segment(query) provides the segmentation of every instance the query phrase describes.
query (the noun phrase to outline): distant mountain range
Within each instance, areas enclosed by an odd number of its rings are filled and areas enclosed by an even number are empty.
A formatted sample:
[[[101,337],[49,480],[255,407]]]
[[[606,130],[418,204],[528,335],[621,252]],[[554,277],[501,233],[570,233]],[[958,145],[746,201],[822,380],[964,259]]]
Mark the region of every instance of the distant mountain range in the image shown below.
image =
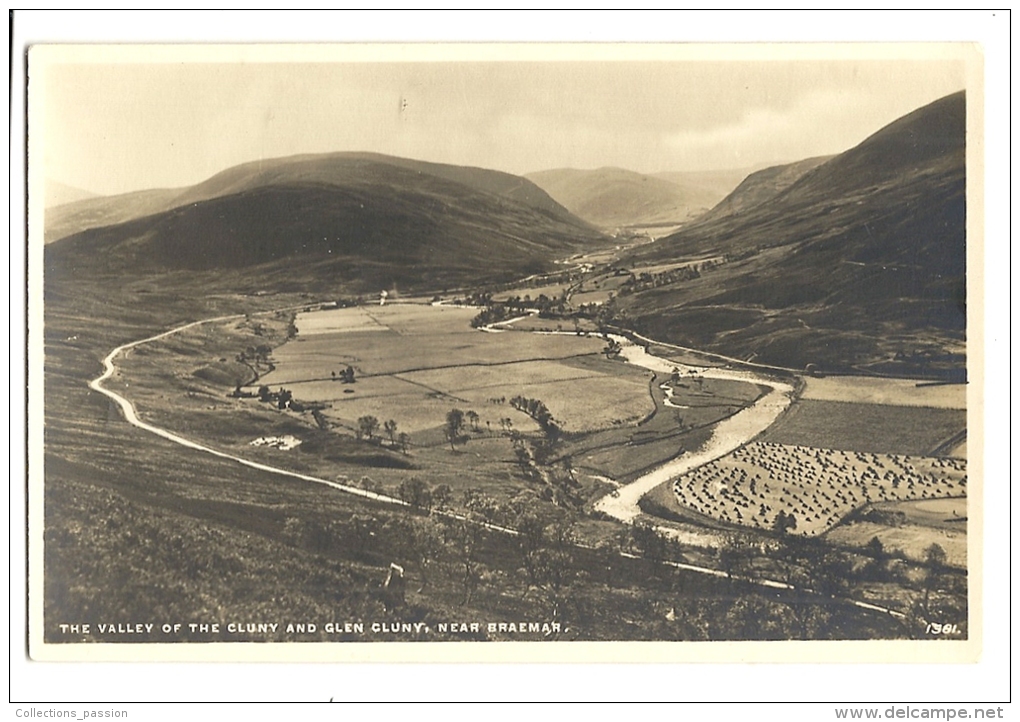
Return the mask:
[[[234,167],[190,188],[147,191],[80,201],[47,213],[48,272],[141,272],[167,270],[239,269],[269,264],[289,268],[289,275],[313,279],[358,277],[376,283],[452,283],[511,277],[550,269],[554,259],[610,243],[609,239],[555,202],[527,179],[496,171],[423,162],[365,153],[339,153],[258,161]]]
[[[607,167],[593,170],[556,169],[526,174],[528,178],[575,215],[596,226],[608,230],[657,226],[676,226],[690,221],[714,206],[732,186],[720,191],[717,177],[706,177],[704,182],[700,183],[684,174],[668,174],[668,179],[660,176],[644,175],[624,169]]]
[[[49,208],[86,199],[97,197],[97,194],[72,186],[52,180],[46,180],[44,188],[44,207]]]
[[[966,100],[961,91],[896,120],[844,154],[756,170],[741,180],[725,171],[680,182],[608,167],[594,171],[552,170],[523,177],[482,169],[422,162],[367,153],[338,153],[257,161],[230,168],[195,186],[83,199],[46,210],[46,271],[48,282],[79,275],[214,272],[245,280],[253,287],[309,290],[337,286],[448,288],[508,280],[556,268],[554,260],[617,243],[599,230],[683,223],[681,231],[623,252],[620,263],[641,269],[687,259],[724,258],[694,278],[681,274],[643,281],[620,293],[617,303],[626,324],[657,338],[766,364],[945,377],[964,372],[966,360]]]
[[[811,362],[829,368],[867,367],[872,370],[917,373],[963,370],[966,321],[966,230],[965,95],[960,91],[900,118],[849,150],[815,166],[778,193],[729,213],[720,212],[641,249],[629,261],[638,264],[726,254],[730,261],[703,273],[699,278],[647,288],[621,298],[621,306],[637,326],[656,337],[766,363],[800,367]]]

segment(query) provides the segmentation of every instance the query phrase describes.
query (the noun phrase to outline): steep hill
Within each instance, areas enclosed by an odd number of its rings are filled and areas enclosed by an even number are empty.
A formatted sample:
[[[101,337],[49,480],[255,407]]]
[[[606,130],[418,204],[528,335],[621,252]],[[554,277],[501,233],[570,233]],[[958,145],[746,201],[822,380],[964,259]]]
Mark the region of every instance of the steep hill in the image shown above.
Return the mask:
[[[528,174],[526,177],[545,190],[550,196],[577,216],[601,228],[610,229],[659,225],[677,225],[687,221],[708,209],[718,201],[722,194],[691,183],[675,182],[618,168],[600,168],[595,170],[555,169]]]
[[[669,339],[760,362],[795,367],[813,363],[829,369],[867,368],[874,371],[943,376],[963,373],[965,362],[966,255],[965,98],[962,92],[936,101],[886,126],[854,148],[816,167],[770,200],[734,214],[696,224],[644,248],[638,263],[702,254],[727,254],[728,262],[703,272],[699,278],[642,290],[621,298],[620,305],[640,328]]]
[[[775,197],[792,185],[805,174],[819,165],[829,160],[833,156],[821,156],[787,164],[766,168],[750,174],[731,192],[710,210],[696,219],[701,223],[746,211]]]
[[[553,259],[608,242],[606,238],[556,205],[550,210],[404,166],[359,155],[290,159],[276,163],[250,164],[231,169],[176,195],[170,209],[72,235],[47,245],[47,273],[142,273],[172,271],[225,271],[252,275],[264,286],[274,279],[317,287],[342,279],[364,284],[443,285],[506,277],[550,269]],[[466,169],[466,177],[486,176],[484,170]],[[166,202],[153,194],[153,202]]]
[[[377,154],[344,152],[326,154],[294,156],[254,161],[229,168],[194,186],[172,189],[155,189],[87,199],[47,211],[45,223],[46,243],[89,229],[126,222],[182,206],[269,186],[308,183],[344,186],[348,181],[356,181],[380,166],[392,166],[423,176],[437,177],[468,186],[476,191],[504,197],[538,210],[569,223],[577,223],[567,211],[538,187],[524,178],[499,171],[426,162]]]

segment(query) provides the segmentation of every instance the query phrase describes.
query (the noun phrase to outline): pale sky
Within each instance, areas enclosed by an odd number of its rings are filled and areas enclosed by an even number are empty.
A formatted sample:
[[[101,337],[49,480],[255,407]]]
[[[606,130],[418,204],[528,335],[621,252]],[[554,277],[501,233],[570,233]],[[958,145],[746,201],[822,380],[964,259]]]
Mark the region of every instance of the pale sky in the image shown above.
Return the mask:
[[[42,77],[45,177],[100,194],[195,184],[230,166],[260,158],[335,151],[370,151],[432,161],[492,168],[518,174],[560,167],[593,168],[612,165],[640,172],[714,170],[780,163],[845,151],[892,120],[966,85],[964,63],[958,60],[811,60],[787,61],[603,61],[203,63],[198,62],[49,64]],[[30,57],[30,84],[36,81]]]

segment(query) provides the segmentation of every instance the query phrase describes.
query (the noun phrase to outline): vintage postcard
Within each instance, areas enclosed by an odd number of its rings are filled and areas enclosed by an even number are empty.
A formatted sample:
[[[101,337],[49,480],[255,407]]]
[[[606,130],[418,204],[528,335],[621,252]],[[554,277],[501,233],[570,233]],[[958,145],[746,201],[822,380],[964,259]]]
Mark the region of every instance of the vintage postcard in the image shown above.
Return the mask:
[[[29,648],[35,660],[568,661],[975,661],[981,649],[981,408],[982,56],[975,44],[848,44],[33,46],[28,53],[29,293]]]

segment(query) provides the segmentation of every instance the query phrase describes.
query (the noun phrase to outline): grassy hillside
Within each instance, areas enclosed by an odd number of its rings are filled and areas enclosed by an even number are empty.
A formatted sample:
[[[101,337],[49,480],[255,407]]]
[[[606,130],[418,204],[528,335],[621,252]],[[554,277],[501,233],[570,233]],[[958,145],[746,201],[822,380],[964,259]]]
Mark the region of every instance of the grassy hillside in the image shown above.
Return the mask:
[[[568,223],[581,223],[539,188],[522,177],[491,170],[425,162],[369,153],[330,153],[258,160],[229,168],[194,186],[174,189],[153,189],[111,196],[89,198],[48,211],[45,220],[46,243],[83,231],[134,220],[180,207],[270,186],[301,184],[334,185],[342,188],[389,167],[408,171],[420,179],[439,178],[467,186],[475,191],[507,198]]]
[[[153,189],[112,196],[104,196],[88,198],[46,209],[44,227],[44,242],[48,244],[84,230],[118,224],[168,210],[174,206],[174,200],[181,194],[181,189]]]
[[[343,278],[360,279],[374,287],[390,284],[436,286],[485,279],[496,279],[546,270],[554,259],[607,241],[599,233],[563,211],[555,213],[419,171],[370,160],[342,158],[343,174],[336,173],[336,162],[299,162],[253,174],[244,169],[233,169],[185,192],[173,202],[187,204],[115,225],[87,230],[47,246],[47,274],[120,273],[165,270],[254,269],[263,286],[275,278],[319,288]]]
[[[595,225],[606,229],[663,224],[678,224],[688,221],[716,203],[722,195],[696,184],[680,181],[675,182],[618,168],[601,168],[594,170],[558,169],[532,173],[528,177],[574,214]]]
[[[750,174],[730,193],[714,207],[698,219],[700,223],[739,213],[771,200],[799,180],[803,175],[831,158],[831,156],[821,156],[783,165],[770,167]]]
[[[281,624],[272,634],[244,633],[229,636],[182,632],[171,641],[363,641],[488,639],[501,640],[895,638],[911,632],[890,617],[839,604],[823,596],[779,593],[729,579],[691,573],[657,563],[660,558],[690,559],[676,549],[632,538],[621,530],[593,519],[556,521],[522,508],[532,533],[519,538],[366,500],[256,470],[173,444],[127,424],[114,404],[87,386],[110,348],[193,319],[229,313],[245,313],[310,301],[307,294],[247,297],[211,291],[222,286],[222,272],[175,272],[120,278],[46,279],[45,376],[45,638],[54,643],[83,641],[60,633],[57,625],[69,621],[94,625],[124,618],[158,622],[165,619],[222,624],[248,620]],[[562,631],[553,634],[443,633],[438,623],[458,621],[534,620],[560,622]],[[431,634],[339,635],[325,631],[325,622],[426,622]],[[181,399],[196,407],[224,403],[200,378],[177,377],[163,392],[172,395],[176,384],[190,389]],[[391,562],[403,565],[409,578],[404,603],[393,605],[381,591]],[[778,559],[761,562],[810,575],[818,562]],[[104,636],[100,631],[86,641],[169,641],[163,635]],[[598,549],[573,546],[573,530],[605,537]],[[479,514],[516,510],[491,506],[491,496],[472,497]],[[287,634],[287,622],[316,622],[316,632]],[[189,358],[199,363],[221,351],[200,345]],[[683,551],[701,564],[714,561],[695,549]],[[475,454],[450,454],[468,467]],[[619,557],[620,549],[639,553],[643,559]],[[216,425],[247,424],[246,416]],[[276,423],[294,425],[299,420],[282,416]],[[462,509],[468,494],[451,501]],[[152,358],[139,348],[132,355]]]
[[[645,330],[657,336],[757,361],[795,367],[815,363],[830,369],[858,368],[921,375],[960,375],[965,365],[966,234],[965,99],[962,92],[939,100],[887,126],[856,147],[818,166],[771,200],[740,213],[697,224],[641,250],[641,263],[697,254],[725,253],[730,261],[703,274],[698,278],[639,292],[620,300],[625,311]]]

